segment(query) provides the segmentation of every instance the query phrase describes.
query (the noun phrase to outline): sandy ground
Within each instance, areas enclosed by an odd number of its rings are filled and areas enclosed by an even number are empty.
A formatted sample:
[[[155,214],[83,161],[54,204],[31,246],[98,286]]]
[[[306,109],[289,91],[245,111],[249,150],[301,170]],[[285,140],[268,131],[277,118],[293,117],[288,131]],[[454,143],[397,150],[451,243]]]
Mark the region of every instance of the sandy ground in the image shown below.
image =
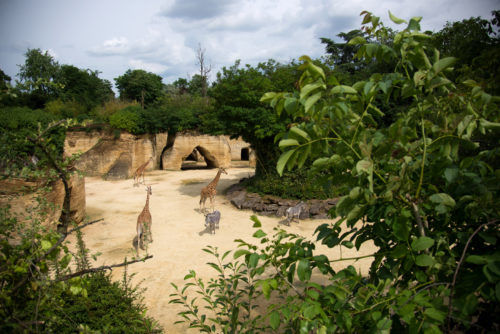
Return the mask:
[[[183,287],[183,279],[190,269],[194,269],[201,278],[215,277],[215,271],[205,264],[215,259],[201,250],[208,245],[219,247],[220,253],[236,248],[235,239],[240,238],[248,242],[257,243],[252,234],[256,231],[250,218],[253,212],[235,209],[223,195],[225,189],[242,178],[252,175],[254,170],[250,168],[230,168],[227,175],[223,174],[217,188],[216,208],[221,212],[220,228],[214,236],[205,232],[204,217],[198,210],[199,195],[202,188],[212,180],[216,173],[216,169],[209,169],[178,171],[155,171],[146,173],[146,183],[152,186],[152,195],[150,199],[150,207],[153,223],[152,227],[153,241],[147,251],[154,256],[145,262],[130,265],[128,269],[129,273],[136,273],[133,282],[143,281],[140,287],[147,288],[144,296],[149,315],[157,319],[167,333],[184,333],[189,332],[186,325],[173,323],[179,319],[177,313],[183,309],[180,305],[169,304],[170,294],[174,292],[170,282]],[[86,190],[87,212],[90,219],[104,218],[103,222],[89,226],[84,229],[84,236],[87,247],[94,253],[101,252],[95,265],[119,263],[136,255],[132,243],[135,232],[137,217],[145,205],[146,193],[144,186],[133,187],[133,180],[107,181],[97,177],[86,177]],[[314,240],[313,233],[317,226],[324,223],[331,223],[331,220],[303,220],[288,227],[278,223],[284,218],[259,216],[265,232],[273,235],[273,228],[278,226],[292,232]],[[341,251],[343,258],[370,254],[374,251],[373,246],[368,245],[359,250],[343,248],[328,249],[320,244],[317,248],[317,254],[323,253],[331,259],[338,259]],[[366,258],[351,264],[365,274],[372,258]],[[114,279],[120,280],[124,270],[117,267],[112,274]],[[337,268],[343,267],[347,262],[342,262]]]

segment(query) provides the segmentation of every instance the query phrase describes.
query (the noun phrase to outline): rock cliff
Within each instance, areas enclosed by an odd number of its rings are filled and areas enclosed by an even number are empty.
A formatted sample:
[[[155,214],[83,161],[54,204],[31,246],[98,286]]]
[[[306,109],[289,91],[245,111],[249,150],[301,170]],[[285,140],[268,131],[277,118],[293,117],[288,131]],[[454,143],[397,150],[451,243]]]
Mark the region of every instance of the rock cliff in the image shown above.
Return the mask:
[[[56,228],[60,216],[64,198],[64,187],[62,181],[59,180],[48,185],[49,189],[45,189],[45,184],[41,181],[28,181],[21,179],[7,179],[0,181],[0,207],[10,206],[10,212],[20,221],[28,221],[30,217],[37,219],[45,226],[52,228]],[[69,185],[71,190],[70,205],[70,213],[71,219],[79,223],[85,218],[86,201],[85,196],[85,183],[84,178],[74,174],[70,179]],[[40,215],[38,212],[43,206],[45,215]]]

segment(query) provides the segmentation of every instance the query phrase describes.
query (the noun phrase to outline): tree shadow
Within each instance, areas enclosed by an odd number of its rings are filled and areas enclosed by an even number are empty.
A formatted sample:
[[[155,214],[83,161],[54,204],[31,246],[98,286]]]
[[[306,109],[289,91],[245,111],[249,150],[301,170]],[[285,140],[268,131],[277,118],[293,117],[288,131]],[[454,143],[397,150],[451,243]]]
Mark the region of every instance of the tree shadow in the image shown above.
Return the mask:
[[[201,189],[208,185],[214,178],[216,174],[215,171],[213,176],[209,178],[185,180],[177,189],[181,195],[186,195],[192,197],[200,197]],[[223,195],[228,188],[235,183],[238,183],[241,179],[249,177],[249,172],[239,172],[230,179],[225,179],[223,174],[218,182],[217,189],[217,196]]]

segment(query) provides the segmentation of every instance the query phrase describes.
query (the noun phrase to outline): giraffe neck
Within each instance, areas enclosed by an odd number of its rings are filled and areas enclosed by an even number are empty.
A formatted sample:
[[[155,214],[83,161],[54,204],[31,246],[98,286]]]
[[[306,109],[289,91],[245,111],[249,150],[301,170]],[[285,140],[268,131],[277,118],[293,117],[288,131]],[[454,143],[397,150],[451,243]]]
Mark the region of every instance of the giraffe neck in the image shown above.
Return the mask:
[[[213,181],[209,184],[214,187],[217,185],[217,184],[220,178],[221,172],[221,170],[219,170]]]
[[[149,193],[148,191],[147,196],[145,207],[144,209],[148,211],[149,211]]]

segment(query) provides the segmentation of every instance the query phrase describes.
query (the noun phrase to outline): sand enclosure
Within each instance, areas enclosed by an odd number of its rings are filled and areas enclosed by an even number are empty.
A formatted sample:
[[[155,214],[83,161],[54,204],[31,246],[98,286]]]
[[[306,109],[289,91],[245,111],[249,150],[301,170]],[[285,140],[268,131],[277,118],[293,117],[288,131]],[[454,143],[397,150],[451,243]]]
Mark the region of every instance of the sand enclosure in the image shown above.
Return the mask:
[[[217,246],[221,254],[227,250],[236,249],[235,239],[241,238],[246,241],[257,244],[256,239],[251,236],[256,231],[250,218],[253,212],[237,209],[223,196],[224,190],[241,179],[254,174],[253,168],[232,168],[227,170],[228,175],[222,174],[217,190],[216,207],[221,213],[220,229],[213,235],[205,233],[204,216],[198,211],[200,190],[214,178],[217,169],[204,169],[180,171],[155,171],[146,173],[146,183],[152,186],[152,195],[150,199],[150,207],[153,223],[152,228],[153,242],[147,251],[154,256],[145,262],[133,264],[128,267],[128,273],[135,273],[134,282],[144,281],[140,287],[147,288],[144,301],[148,308],[148,314],[158,320],[166,332],[175,333],[198,332],[188,331],[186,325],[173,325],[178,320],[177,313],[183,309],[180,305],[169,304],[170,294],[174,292],[171,282],[183,287],[183,279],[190,269],[195,270],[200,278],[216,277],[216,271],[205,264],[215,259],[201,250],[208,245]],[[119,263],[126,257],[130,260],[135,254],[132,243],[135,232],[137,217],[145,205],[146,193],[144,186],[133,187],[133,180],[106,181],[99,177],[86,177],[86,186],[87,213],[90,219],[104,218],[104,221],[87,227],[83,230],[86,244],[92,253],[101,252],[95,265]],[[274,226],[283,228],[290,232],[300,234],[308,239],[315,240],[314,231],[316,227],[332,220],[305,220],[286,226],[278,223],[284,218],[259,216],[265,232],[272,235]],[[373,245],[366,245],[359,251],[342,247],[342,257],[349,257],[372,254],[374,250]],[[340,248],[330,249],[318,244],[316,254],[326,254],[331,260],[340,258]],[[365,274],[372,258],[366,258],[351,264]],[[123,273],[123,268],[116,268],[112,274],[114,279],[119,280]],[[335,263],[341,269],[346,263]]]

